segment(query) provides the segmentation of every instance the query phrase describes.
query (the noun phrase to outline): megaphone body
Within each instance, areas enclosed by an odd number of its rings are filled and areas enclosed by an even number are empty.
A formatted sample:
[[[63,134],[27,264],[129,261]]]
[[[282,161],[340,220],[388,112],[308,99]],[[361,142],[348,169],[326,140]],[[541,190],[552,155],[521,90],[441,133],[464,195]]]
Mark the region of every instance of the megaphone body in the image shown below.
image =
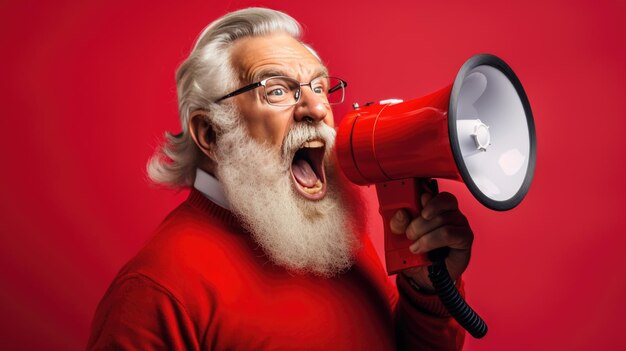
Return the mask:
[[[375,184],[385,228],[385,258],[388,274],[394,274],[405,269],[430,263],[425,254],[415,255],[409,251],[410,241],[404,236],[392,234],[389,227],[391,216],[399,209],[408,209],[414,217],[420,214],[420,195],[425,191],[436,192],[436,184],[430,178],[445,178],[464,182],[481,203],[494,210],[508,210],[518,205],[527,193],[534,173],[535,157],[535,130],[529,103],[521,84],[509,66],[500,59],[491,55],[477,55],[467,60],[457,75],[453,84],[426,96],[406,101],[392,99],[356,107],[344,117],[338,129],[336,151],[340,167],[349,180],[360,185]]]

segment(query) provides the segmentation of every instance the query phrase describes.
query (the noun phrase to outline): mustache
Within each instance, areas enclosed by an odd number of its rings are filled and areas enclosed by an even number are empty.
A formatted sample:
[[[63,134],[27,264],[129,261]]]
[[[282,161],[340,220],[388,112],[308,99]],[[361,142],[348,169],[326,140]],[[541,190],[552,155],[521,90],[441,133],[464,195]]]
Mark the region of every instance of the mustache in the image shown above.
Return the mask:
[[[334,146],[336,135],[336,130],[324,123],[317,123],[316,125],[301,123],[296,123],[291,126],[283,142],[282,148],[282,154],[283,158],[291,160],[295,154],[297,150],[301,148],[304,143],[311,140],[322,140],[325,144],[325,156],[327,156],[331,153]]]

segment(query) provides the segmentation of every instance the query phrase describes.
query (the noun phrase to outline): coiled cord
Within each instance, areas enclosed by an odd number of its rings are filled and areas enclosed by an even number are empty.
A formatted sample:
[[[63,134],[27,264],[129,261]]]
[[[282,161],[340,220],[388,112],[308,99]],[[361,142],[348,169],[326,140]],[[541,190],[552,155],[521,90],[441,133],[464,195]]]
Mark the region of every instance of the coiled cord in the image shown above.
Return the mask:
[[[433,250],[429,256],[433,264],[428,267],[429,277],[433,285],[438,296],[453,318],[475,338],[481,338],[487,334],[487,326],[480,316],[470,307],[459,293],[454,284],[448,272],[445,262],[445,258],[449,250],[440,250]]]

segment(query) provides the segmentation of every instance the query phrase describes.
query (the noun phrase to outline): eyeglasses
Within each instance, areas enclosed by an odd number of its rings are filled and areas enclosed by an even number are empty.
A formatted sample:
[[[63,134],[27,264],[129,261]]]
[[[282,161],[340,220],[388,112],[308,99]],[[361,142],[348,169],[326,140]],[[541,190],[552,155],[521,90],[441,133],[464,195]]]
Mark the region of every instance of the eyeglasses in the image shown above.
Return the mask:
[[[333,77],[319,77],[314,79],[309,83],[302,83],[292,78],[283,76],[275,76],[263,80],[243,87],[228,94],[215,101],[217,103],[223,100],[243,93],[262,86],[264,89],[266,100],[270,105],[277,106],[291,106],[297,104],[301,96],[301,87],[305,86],[309,86],[314,93],[323,100],[324,103],[331,104],[339,104],[344,102],[346,82],[341,79]]]

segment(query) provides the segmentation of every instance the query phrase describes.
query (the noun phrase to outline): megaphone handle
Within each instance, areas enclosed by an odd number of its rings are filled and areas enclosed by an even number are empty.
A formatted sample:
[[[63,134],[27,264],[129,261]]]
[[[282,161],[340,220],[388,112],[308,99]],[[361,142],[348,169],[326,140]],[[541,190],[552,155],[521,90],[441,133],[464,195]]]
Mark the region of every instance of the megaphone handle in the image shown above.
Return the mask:
[[[480,316],[467,304],[456,288],[447,270],[445,260],[450,250],[446,247],[433,250],[426,254],[416,255],[409,251],[409,246],[413,243],[404,236],[392,233],[389,224],[392,217],[399,209],[407,209],[414,218],[421,213],[421,193],[428,192],[434,194],[438,193],[438,185],[436,180],[425,178],[413,178],[376,184],[377,191],[380,207],[380,212],[383,217],[385,232],[385,257],[387,270],[389,275],[398,273],[408,268],[428,265],[429,277],[438,296],[453,318],[475,338],[480,338],[487,334],[487,326]]]
[[[393,216],[398,210],[403,209],[408,210],[413,218],[418,216],[421,211],[421,204],[420,199],[422,193],[429,192],[434,194],[438,192],[437,181],[427,178],[409,178],[381,183],[377,183],[376,186],[379,203],[379,211],[383,217],[384,227],[385,261],[388,274],[392,275],[409,268],[428,265],[430,262],[425,254],[414,254],[410,252],[409,247],[412,243],[405,235],[400,235],[392,233],[389,224]]]

